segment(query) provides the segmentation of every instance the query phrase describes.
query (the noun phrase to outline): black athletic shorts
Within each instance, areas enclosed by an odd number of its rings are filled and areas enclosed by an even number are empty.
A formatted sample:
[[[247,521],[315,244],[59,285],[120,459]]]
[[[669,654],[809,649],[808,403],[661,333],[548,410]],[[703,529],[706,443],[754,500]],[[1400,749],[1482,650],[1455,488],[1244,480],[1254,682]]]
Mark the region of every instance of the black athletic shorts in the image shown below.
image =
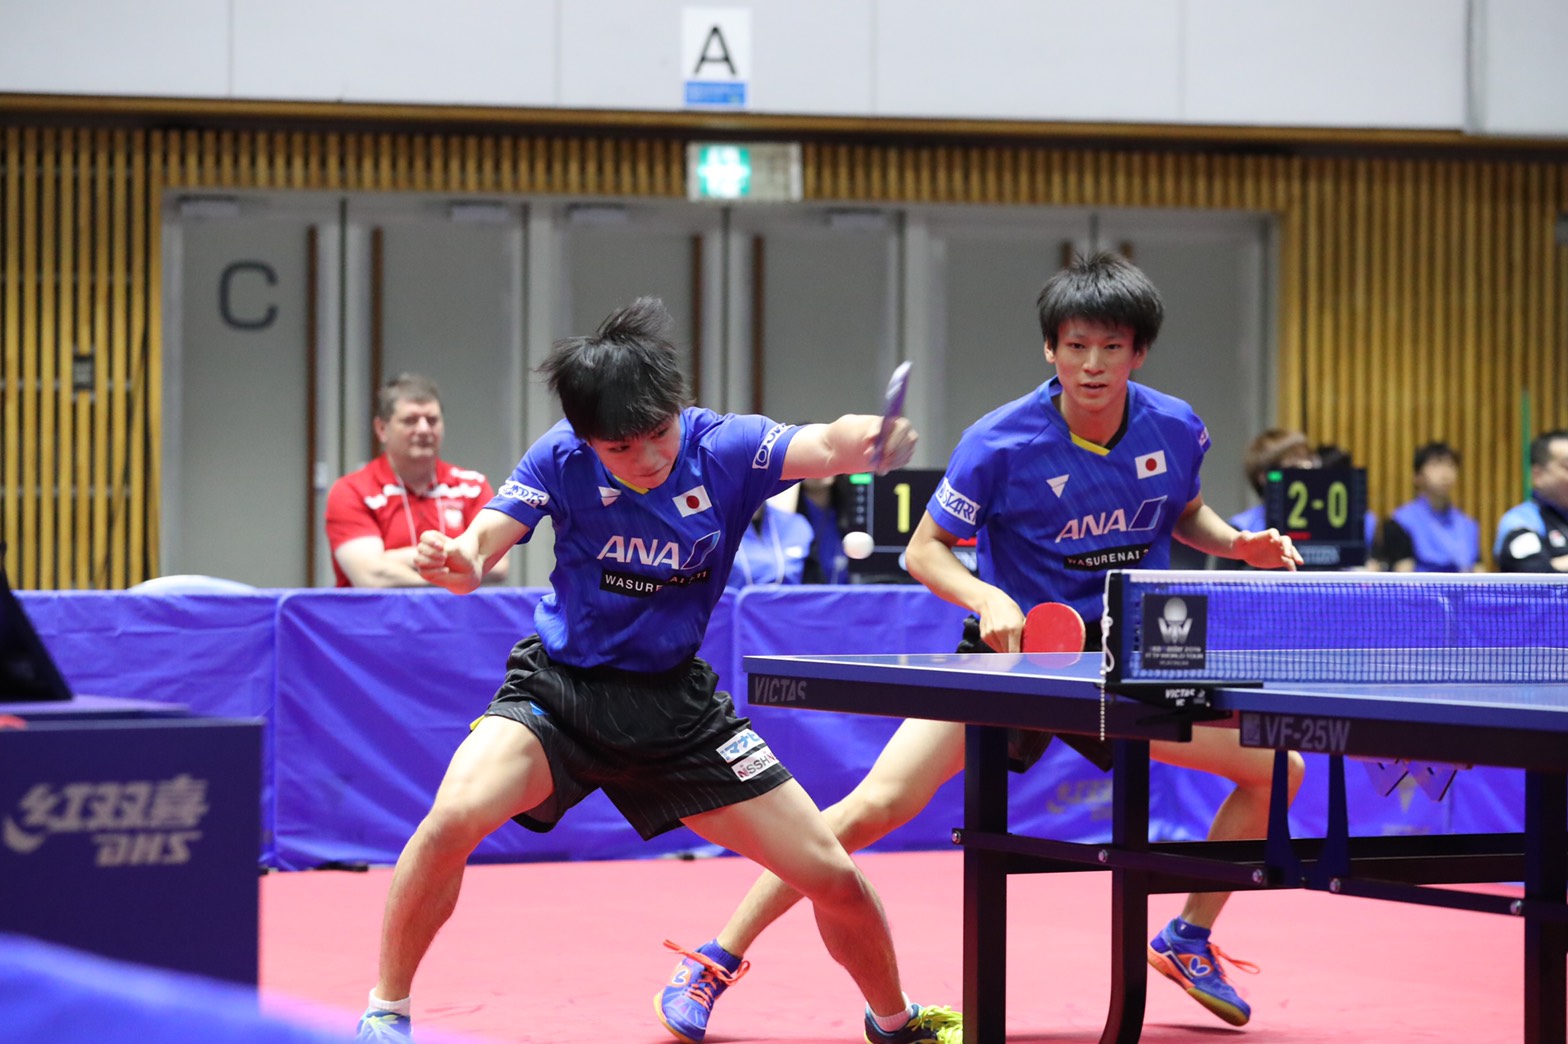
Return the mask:
[[[555,790],[545,802],[513,819],[529,829],[546,833],[572,807],[600,788],[645,840],[677,827],[683,818],[744,801],[770,791],[793,777],[745,718],[738,717],[729,694],[716,691],[717,675],[705,661],[695,657],[666,672],[645,673],[606,668],[576,668],[550,661],[536,635],[517,643],[509,656],[507,676],[486,712],[522,723],[538,737],[548,758]]]
[[[1050,744],[1053,734],[1036,730],[1008,729],[1010,771],[1024,773],[1037,762]],[[1108,741],[1102,741],[1098,737],[1073,734],[1060,734],[1061,740],[1072,749],[1079,753],[1102,771],[1109,771],[1112,766],[1112,750]],[[980,638],[979,617],[971,616],[965,619],[963,638],[956,650],[960,653],[995,652]],[[1103,646],[1100,621],[1085,621],[1085,652],[1099,652]]]

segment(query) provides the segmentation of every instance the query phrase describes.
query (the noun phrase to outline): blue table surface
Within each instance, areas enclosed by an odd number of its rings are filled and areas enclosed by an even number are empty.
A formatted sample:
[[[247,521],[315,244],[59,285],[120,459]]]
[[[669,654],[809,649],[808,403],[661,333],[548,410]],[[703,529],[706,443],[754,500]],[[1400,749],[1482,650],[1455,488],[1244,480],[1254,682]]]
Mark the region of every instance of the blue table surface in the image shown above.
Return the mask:
[[[1265,685],[1215,689],[1215,705],[1224,710],[1361,718],[1436,724],[1568,732],[1568,684],[1447,683],[1299,684],[1272,682]],[[1050,693],[1057,696],[1098,696],[1102,662],[1096,654],[883,654],[804,656],[746,656],[744,662],[747,673],[854,682],[879,683],[962,690],[967,693]]]

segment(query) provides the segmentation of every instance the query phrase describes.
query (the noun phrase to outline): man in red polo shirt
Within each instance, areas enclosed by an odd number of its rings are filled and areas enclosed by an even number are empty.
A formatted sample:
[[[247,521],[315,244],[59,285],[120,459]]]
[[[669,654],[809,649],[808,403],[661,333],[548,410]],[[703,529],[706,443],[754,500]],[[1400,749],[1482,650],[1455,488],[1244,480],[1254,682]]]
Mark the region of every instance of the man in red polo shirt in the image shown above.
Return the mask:
[[[433,529],[454,537],[462,533],[495,492],[482,473],[456,467],[438,458],[444,431],[439,392],[434,380],[406,372],[389,381],[379,392],[374,428],[385,452],[360,469],[336,480],[328,495],[325,522],[338,587],[378,588],[427,585],[412,566],[420,533]],[[504,556],[485,578],[488,583],[505,579],[507,564]]]

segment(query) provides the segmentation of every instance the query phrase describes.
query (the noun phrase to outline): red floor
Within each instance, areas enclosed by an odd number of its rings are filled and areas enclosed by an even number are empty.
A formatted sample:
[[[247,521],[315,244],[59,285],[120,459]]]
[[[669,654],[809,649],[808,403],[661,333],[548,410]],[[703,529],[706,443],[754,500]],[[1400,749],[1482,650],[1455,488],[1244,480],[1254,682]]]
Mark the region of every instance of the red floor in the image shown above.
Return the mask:
[[[457,914],[438,938],[415,986],[415,1017],[422,1037],[585,1044],[671,1041],[653,1014],[652,998],[674,962],[660,944],[668,936],[692,946],[713,936],[754,876],[750,863],[724,860],[530,864],[470,868]],[[1240,895],[1233,900],[1215,936],[1227,951],[1263,966],[1262,975],[1234,977],[1255,1010],[1252,1024],[1238,1031],[1220,1022],[1163,979],[1152,982],[1143,1040],[1157,1044],[1205,1042],[1433,1041],[1500,1044],[1522,1039],[1522,927],[1508,918],[1297,892]],[[262,880],[263,988],[269,1009],[351,1029],[374,977],[377,932],[389,871],[321,872],[270,875]],[[1098,874],[1017,877],[1011,887],[1009,1041],[1096,1042],[1108,994],[1108,876]],[[821,1044],[860,1040],[861,1001],[849,978],[825,955],[808,910],[798,907],[755,947],[751,974],[720,1001],[708,1039],[716,1044],[762,1041]],[[861,864],[882,895],[892,925],[908,994],[922,1003],[960,1004],[960,860],[955,852],[862,856]],[[1161,923],[1179,909],[1177,896],[1153,900],[1150,923]]]

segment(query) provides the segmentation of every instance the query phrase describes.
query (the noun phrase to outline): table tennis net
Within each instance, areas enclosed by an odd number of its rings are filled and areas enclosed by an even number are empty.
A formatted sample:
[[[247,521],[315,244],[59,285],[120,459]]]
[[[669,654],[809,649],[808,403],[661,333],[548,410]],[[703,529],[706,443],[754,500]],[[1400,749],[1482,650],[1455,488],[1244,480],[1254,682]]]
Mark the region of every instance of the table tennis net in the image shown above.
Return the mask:
[[[1116,681],[1203,681],[1415,683],[1428,682],[1558,682],[1568,679],[1568,582],[1550,576],[1335,573],[1223,573],[1144,570],[1112,572],[1107,584],[1104,621],[1107,678]]]

